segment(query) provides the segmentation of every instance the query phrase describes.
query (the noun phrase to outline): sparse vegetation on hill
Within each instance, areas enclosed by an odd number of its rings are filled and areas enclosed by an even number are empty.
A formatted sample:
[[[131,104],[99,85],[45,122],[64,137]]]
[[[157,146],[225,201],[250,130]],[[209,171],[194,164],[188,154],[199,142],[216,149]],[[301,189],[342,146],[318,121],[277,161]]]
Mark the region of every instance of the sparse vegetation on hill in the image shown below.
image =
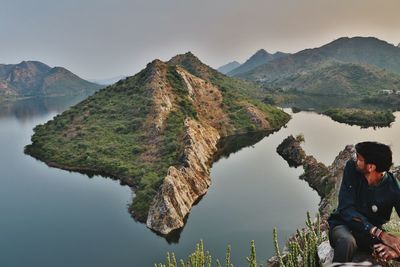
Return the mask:
[[[388,126],[395,120],[395,116],[393,115],[391,111],[366,110],[361,109],[330,109],[326,111],[325,110],[324,114],[330,117],[334,120],[338,122],[345,123],[352,125],[357,125],[363,127],[384,127]]]
[[[70,170],[88,171],[113,177],[135,188],[135,197],[129,209],[137,220],[145,221],[149,207],[170,166],[182,166],[182,154],[185,147],[184,139],[185,131],[184,121],[190,117],[204,124],[210,124],[219,131],[221,136],[225,136],[252,131],[278,129],[289,120],[289,115],[256,99],[257,87],[248,82],[241,81],[227,77],[203,64],[193,54],[189,53],[174,58],[166,63],[156,60],[139,73],[97,92],[92,96],[54,118],[45,124],[36,126],[31,144],[26,147],[26,153],[44,161],[49,165]],[[249,113],[249,107],[259,112]],[[189,89],[186,82],[192,83]]]

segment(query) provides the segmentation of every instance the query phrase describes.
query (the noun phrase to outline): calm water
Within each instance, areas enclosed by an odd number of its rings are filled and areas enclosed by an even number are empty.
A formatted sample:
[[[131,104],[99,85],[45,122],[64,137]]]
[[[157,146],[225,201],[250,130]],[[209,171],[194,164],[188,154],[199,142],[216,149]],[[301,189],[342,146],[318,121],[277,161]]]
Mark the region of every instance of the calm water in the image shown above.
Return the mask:
[[[304,145],[305,151],[329,165],[344,145],[364,140],[378,140],[392,145],[395,163],[399,164],[400,142],[394,137],[400,133],[399,115],[391,128],[372,130],[337,123],[324,116],[303,112],[296,114],[286,127],[255,144],[220,160],[214,164],[211,173],[213,184],[201,201],[194,207],[180,236],[174,240],[168,240],[153,233],[143,225],[134,221],[126,210],[133,196],[130,188],[121,186],[118,182],[97,176],[90,178],[84,175],[48,167],[43,163],[23,154],[23,147],[29,143],[33,127],[50,119],[56,114],[79,100],[54,99],[43,101],[27,100],[12,104],[0,104],[0,266],[152,266],[156,262],[164,261],[166,251],[174,251],[179,258],[186,257],[200,239],[204,240],[206,248],[215,256],[223,260],[227,243],[231,244],[234,266],[246,266],[245,258],[249,253],[249,241],[255,239],[258,259],[261,263],[273,254],[272,239],[272,228],[277,225],[281,241],[304,224],[306,211],[316,212],[319,199],[316,193],[309,188],[305,182],[298,179],[302,169],[289,168],[287,164],[275,151],[279,143],[290,134],[304,133],[306,141]]]

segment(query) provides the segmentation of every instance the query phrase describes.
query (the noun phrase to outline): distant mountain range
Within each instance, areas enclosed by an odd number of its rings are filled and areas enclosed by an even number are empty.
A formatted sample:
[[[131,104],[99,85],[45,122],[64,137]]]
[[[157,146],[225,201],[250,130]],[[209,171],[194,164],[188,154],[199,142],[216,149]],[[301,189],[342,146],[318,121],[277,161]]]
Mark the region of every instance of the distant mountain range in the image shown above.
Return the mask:
[[[231,62],[222,66],[217,69],[218,71],[224,74],[226,74],[236,68],[240,66],[242,64],[238,63],[240,62],[235,61]]]
[[[244,72],[237,73],[235,76],[249,80],[263,83],[268,87],[277,87],[285,90],[292,89],[309,93],[324,94],[335,94],[369,92],[375,92],[385,89],[400,90],[400,49],[393,45],[373,37],[356,37],[352,38],[341,38],[321,47],[312,49],[307,49],[281,58],[275,59]]]
[[[122,79],[125,79],[127,76],[122,75],[114,77],[105,79],[94,79],[88,80],[91,82],[102,85],[110,85],[115,83]]]
[[[288,55],[288,54],[281,52],[277,52],[273,54],[268,53],[265,49],[260,49],[244,63],[243,64],[227,73],[230,76],[236,76],[249,71],[259,66],[267,63],[273,60],[277,59],[282,58]]]
[[[23,61],[18,64],[0,64],[0,98],[9,97],[20,97],[43,96],[61,96],[66,95],[89,94],[103,87],[103,86],[93,83],[87,81],[82,79],[65,68],[59,67],[54,67],[52,68],[45,64],[38,61]]]

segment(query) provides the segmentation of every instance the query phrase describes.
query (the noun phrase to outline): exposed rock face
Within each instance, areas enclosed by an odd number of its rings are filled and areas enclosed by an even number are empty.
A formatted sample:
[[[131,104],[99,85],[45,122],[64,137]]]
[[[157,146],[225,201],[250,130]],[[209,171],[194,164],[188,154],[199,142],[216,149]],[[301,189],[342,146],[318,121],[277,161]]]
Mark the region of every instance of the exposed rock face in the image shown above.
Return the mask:
[[[164,127],[164,123],[173,107],[175,99],[172,89],[166,78],[166,64],[159,60],[155,60],[150,63],[148,67],[150,74],[148,79],[150,82],[148,86],[150,91],[152,92],[152,96],[154,104],[151,116],[147,120],[147,124],[153,124],[148,128],[154,129],[154,134],[160,133]]]
[[[328,169],[324,164],[319,162],[312,156],[306,156],[303,162],[303,167],[305,172],[300,177],[300,179],[306,180],[312,188],[316,190],[321,197],[324,197],[328,195],[334,185],[335,181],[331,179],[330,173]]]
[[[258,109],[255,107],[251,105],[246,107],[247,111],[250,115],[251,116],[251,120],[255,123],[260,127],[264,129],[266,129],[270,128],[270,124],[269,123],[266,119],[264,114]]]
[[[215,85],[204,79],[194,76],[181,67],[177,67],[177,71],[185,83],[188,93],[189,98],[197,112],[197,119],[186,119],[185,124],[186,130],[186,135],[184,139],[186,146],[183,155],[184,161],[180,167],[171,166],[168,170],[167,174],[153,201],[149,211],[146,224],[150,228],[162,234],[167,234],[173,230],[183,227],[184,223],[184,219],[189,212],[194,202],[201,196],[205,194],[211,183],[210,174],[210,166],[217,151],[217,144],[220,137],[228,135],[233,129],[228,116],[221,108],[223,99],[221,92]],[[251,115],[252,121],[261,129],[267,130],[271,129],[270,123],[266,120],[264,112],[247,103],[246,111]],[[167,114],[168,111],[159,109],[158,112]],[[171,92],[169,99],[173,97]]]
[[[318,247],[318,252],[317,252],[319,260],[321,266],[325,266],[332,262],[333,256],[334,256],[333,251],[329,243],[329,241],[323,241]]]
[[[231,126],[228,115],[221,109],[223,97],[219,89],[211,83],[205,80],[195,76],[191,74],[182,68],[178,67],[176,71],[180,74],[184,81],[188,90],[189,96],[190,99],[197,112],[198,120],[204,124],[208,124],[216,129],[223,135],[227,135],[228,132],[231,132],[233,127]]]
[[[190,210],[195,201],[206,192],[211,183],[209,169],[210,161],[217,148],[216,146],[220,136],[217,130],[210,126],[205,126],[194,120],[189,119],[185,121],[186,132],[185,141],[186,146],[184,152],[185,161],[182,167],[178,168],[170,166],[166,177],[157,194],[149,211],[147,222],[147,226],[156,231],[165,234],[184,225],[184,219]]]

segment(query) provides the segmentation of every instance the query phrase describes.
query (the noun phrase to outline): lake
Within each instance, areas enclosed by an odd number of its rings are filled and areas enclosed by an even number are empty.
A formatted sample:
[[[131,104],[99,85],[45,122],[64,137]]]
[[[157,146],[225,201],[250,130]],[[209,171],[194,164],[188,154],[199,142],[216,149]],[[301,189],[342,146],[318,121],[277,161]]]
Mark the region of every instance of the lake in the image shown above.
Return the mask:
[[[276,147],[289,135],[303,134],[305,138],[304,148],[307,154],[311,154],[328,166],[346,145],[366,140],[375,140],[390,144],[394,153],[395,165],[400,163],[400,142],[396,137],[400,132],[399,113],[395,113],[397,119],[390,128],[366,129],[337,123],[325,116],[309,112],[296,113],[286,127],[264,138],[257,143],[221,158],[211,168],[212,184],[208,192],[191,211],[184,228],[172,238],[167,239],[154,233],[143,224],[134,221],[126,209],[134,195],[128,186],[122,186],[116,181],[98,176],[89,177],[82,174],[48,167],[43,163],[23,153],[24,146],[29,144],[35,125],[44,123],[81,99],[76,98],[32,99],[0,104],[0,266],[150,266],[165,260],[166,251],[176,252],[177,258],[186,258],[200,239],[204,240],[205,246],[216,259],[224,260],[226,247],[229,243],[232,248],[232,261],[235,266],[246,266],[245,258],[250,252],[250,241],[255,239],[258,261],[262,263],[273,254],[272,231],[276,225],[281,243],[299,227],[303,227],[307,210],[314,214],[318,210],[319,196],[304,182],[297,178],[302,172],[302,168],[291,168],[276,152]]]

